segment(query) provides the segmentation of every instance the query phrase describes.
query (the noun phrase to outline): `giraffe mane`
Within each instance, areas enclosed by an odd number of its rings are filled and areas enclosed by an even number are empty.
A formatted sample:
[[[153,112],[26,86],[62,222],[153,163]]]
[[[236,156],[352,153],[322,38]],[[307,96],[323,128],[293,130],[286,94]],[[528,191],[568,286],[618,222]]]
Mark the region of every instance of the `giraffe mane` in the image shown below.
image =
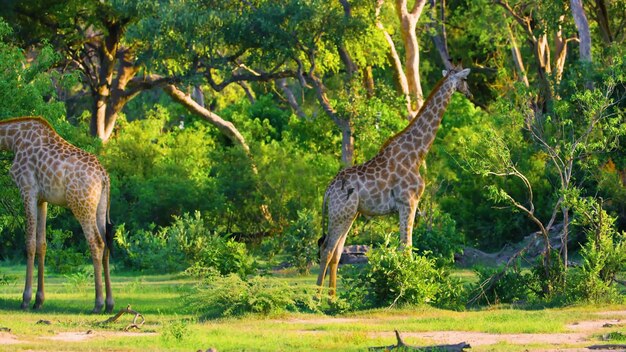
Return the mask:
[[[22,116],[24,117],[19,117],[6,119],[4,120],[0,120],[0,125],[6,124],[23,121],[36,121],[47,127],[56,133],[55,129],[54,128],[47,120],[40,116]]]
[[[390,145],[397,137],[407,131],[412,125],[416,123],[416,122],[422,114],[424,109],[433,98],[435,94],[443,84],[448,77],[456,71],[454,70],[450,70],[447,75],[439,80],[432,89],[428,97],[416,115],[405,128],[391,137],[387,139],[380,149],[379,152],[380,152]]]

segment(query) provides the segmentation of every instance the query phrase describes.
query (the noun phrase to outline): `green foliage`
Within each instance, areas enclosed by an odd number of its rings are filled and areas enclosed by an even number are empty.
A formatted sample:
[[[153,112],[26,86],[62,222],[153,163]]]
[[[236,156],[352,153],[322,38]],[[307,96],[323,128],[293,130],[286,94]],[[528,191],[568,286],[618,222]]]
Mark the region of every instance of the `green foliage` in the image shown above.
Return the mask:
[[[0,286],[6,285],[5,286],[16,284],[15,283],[17,282],[18,276],[16,275],[1,273],[0,271]]]
[[[574,205],[576,217],[574,224],[585,232],[587,240],[580,250],[580,255],[582,259],[582,265],[579,269],[573,270],[568,277],[568,283],[565,294],[566,300],[570,302],[609,303],[620,302],[624,299],[619,296],[615,283],[615,279],[618,273],[623,272],[626,268],[626,233],[616,231],[614,226],[615,218],[606,213],[599,202],[590,198],[576,198]]]
[[[391,241],[389,236],[384,246],[372,249],[368,254],[369,263],[363,267],[356,268],[341,275],[344,288],[340,293],[340,298],[344,299],[351,304],[353,309],[358,309],[411,304],[416,305],[429,303],[437,306],[454,307],[459,307],[463,304],[464,288],[459,282],[451,278],[446,269],[438,267],[435,260],[412,253],[407,250],[398,250],[399,241]]]
[[[71,246],[71,240],[73,236],[73,232],[66,230],[48,228],[48,230],[50,241],[48,242],[46,256],[46,269],[61,274],[73,274],[77,272],[76,269],[82,266],[82,265],[91,263],[91,256],[88,250],[83,245],[81,251],[81,246]]]
[[[125,230],[124,223],[116,227],[115,242],[121,250],[124,255],[122,258],[124,265],[139,270],[145,270],[159,272],[168,272],[177,271],[185,269],[186,264],[184,255],[179,249],[177,238],[170,236],[167,227],[157,229],[154,226],[145,230],[141,230],[131,233]]]
[[[87,292],[88,284],[93,281],[94,274],[92,265],[88,267],[82,267],[82,270],[77,271],[75,270],[72,272],[64,275],[67,281],[66,283],[73,291],[83,293]]]
[[[168,225],[173,216],[196,210],[209,210],[216,205],[205,201],[204,194],[212,194],[214,183],[207,179],[212,163],[209,157],[214,145],[210,138],[206,138],[206,129],[201,125],[188,125],[182,130],[178,128],[178,121],[170,122],[170,114],[163,106],[156,106],[148,115],[146,120],[127,122],[119,121],[125,132],[110,142],[102,156],[102,160],[112,178],[111,215],[112,219],[123,219],[131,230],[144,228],[151,222],[161,225]]]
[[[185,339],[189,332],[189,322],[185,320],[181,319],[173,319],[175,320],[169,323],[164,326],[163,331],[161,337],[165,342],[179,343]]]
[[[422,213],[413,231],[413,247],[426,256],[437,260],[439,265],[452,265],[454,262],[454,255],[462,251],[464,240],[463,234],[459,233],[456,227],[456,223],[450,214],[442,212],[439,208],[429,207],[427,202],[422,201],[421,204]]]
[[[290,311],[295,312],[300,311],[307,312],[316,311],[316,305],[313,301],[314,288],[291,285],[281,281],[261,276],[256,276],[246,279],[234,274],[223,276],[214,270],[204,271],[204,277],[184,299],[187,306],[202,318],[212,318],[256,314],[267,315]]]
[[[256,266],[254,260],[248,253],[245,245],[210,231],[207,221],[196,211],[193,216],[186,213],[179,217],[175,217],[173,222],[170,226],[160,227],[153,227],[147,230],[139,230],[129,234],[123,225],[118,226],[115,236],[115,241],[123,251],[125,264],[130,267],[143,270],[166,272],[182,270],[192,266],[210,267],[223,274],[235,273],[244,277],[254,272]]]
[[[285,252],[288,257],[288,262],[297,269],[299,274],[304,275],[308,275],[313,264],[317,262],[319,252],[317,244],[317,240],[319,236],[318,226],[319,222],[317,222],[312,211],[306,209],[298,212],[298,219],[291,224],[284,234]]]
[[[537,294],[540,290],[536,276],[530,271],[522,269],[518,266],[506,268],[506,270],[499,268],[479,267],[475,268],[478,278],[477,284],[471,289],[473,297],[478,297],[475,303],[481,305],[489,305],[505,303],[513,303],[533,301],[537,298]]]
[[[50,45],[46,44],[36,49],[36,54],[33,60],[27,60],[24,50],[11,43],[14,33],[4,19],[0,18],[0,120],[23,116],[44,116],[57,130],[63,136],[71,140],[75,129],[64,120],[65,112],[65,106],[57,96],[58,88],[71,86],[75,80],[75,75],[62,74],[52,69],[61,57]],[[9,175],[9,170],[13,157],[12,153],[1,151],[0,156],[0,211],[0,258],[6,258],[22,252],[23,242],[24,215],[22,202],[17,188]]]

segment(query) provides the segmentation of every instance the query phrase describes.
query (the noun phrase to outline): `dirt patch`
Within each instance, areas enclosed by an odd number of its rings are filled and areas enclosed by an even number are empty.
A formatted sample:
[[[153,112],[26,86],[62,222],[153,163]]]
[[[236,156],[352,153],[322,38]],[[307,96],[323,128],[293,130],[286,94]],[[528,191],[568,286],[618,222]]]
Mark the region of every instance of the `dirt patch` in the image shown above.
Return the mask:
[[[598,330],[603,328],[618,327],[624,324],[620,319],[615,319],[613,320],[586,321],[573,323],[566,326],[568,330],[581,331],[593,331]]]
[[[4,345],[15,344],[20,343],[20,342],[15,335],[12,334],[7,332],[0,332],[0,345]]]

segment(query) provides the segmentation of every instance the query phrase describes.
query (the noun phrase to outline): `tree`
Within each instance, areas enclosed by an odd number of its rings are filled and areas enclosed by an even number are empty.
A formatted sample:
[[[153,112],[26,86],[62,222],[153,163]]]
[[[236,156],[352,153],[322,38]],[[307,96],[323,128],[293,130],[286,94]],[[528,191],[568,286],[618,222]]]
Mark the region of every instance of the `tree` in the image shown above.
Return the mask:
[[[482,176],[514,177],[521,181],[527,191],[526,199],[518,200],[502,187],[490,186],[491,197],[497,202],[510,205],[531,219],[537,226],[544,240],[545,246],[543,263],[546,277],[550,278],[551,257],[550,230],[559,222],[563,225],[560,250],[564,266],[567,270],[570,215],[570,206],[573,202],[572,197],[577,197],[585,181],[585,173],[589,171],[597,160],[592,156],[618,148],[618,138],[626,133],[626,129],[622,124],[623,114],[616,106],[620,102],[613,99],[616,80],[624,79],[609,72],[604,80],[605,86],[591,90],[581,89],[566,99],[555,102],[554,110],[549,110],[544,118],[538,120],[534,111],[526,105],[514,107],[507,105],[505,114],[510,115],[512,111],[518,111],[514,115],[529,134],[535,146],[549,161],[546,165],[550,175],[556,177],[557,184],[549,219],[541,219],[536,213],[533,189],[531,182],[518,167],[503,137],[496,132],[489,133],[483,142],[490,146],[487,153],[478,155],[476,151],[466,150],[466,159],[470,168]],[[544,293],[549,295],[551,288],[544,285]]]

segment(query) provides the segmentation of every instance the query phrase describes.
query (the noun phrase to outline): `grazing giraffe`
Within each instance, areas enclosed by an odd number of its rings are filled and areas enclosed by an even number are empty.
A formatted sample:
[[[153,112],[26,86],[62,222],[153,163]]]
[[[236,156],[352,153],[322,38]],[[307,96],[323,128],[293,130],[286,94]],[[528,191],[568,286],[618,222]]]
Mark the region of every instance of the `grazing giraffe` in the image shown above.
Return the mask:
[[[412,245],[412,230],[418,203],[425,186],[419,170],[434,140],[445,110],[454,92],[458,90],[467,96],[471,96],[467,86],[466,79],[470,69],[445,71],[443,77],[434,88],[418,114],[405,129],[388,140],[375,157],[365,163],[341,170],[326,189],[322,214],[327,210],[328,222],[328,234],[320,238],[320,272],[316,283],[322,288],[327,270],[330,276],[330,295],[335,295],[337,270],[347,234],[359,213],[369,217],[399,212],[401,243],[407,247]]]
[[[45,301],[44,286],[44,265],[46,249],[46,219],[48,203],[64,206],[70,209],[82,227],[90,249],[94,266],[95,288],[96,294],[93,312],[100,313],[105,303],[102,291],[102,269],[104,269],[106,292],[106,312],[112,312],[114,304],[111,288],[109,268],[109,255],[112,238],[109,217],[110,180],[106,171],[95,156],[72,145],[59,136],[48,122],[38,117],[22,117],[0,121],[0,150],[9,150],[14,152],[14,159],[10,170],[10,174],[20,190],[26,215],[26,243],[27,261],[26,280],[21,309],[28,309],[32,295],[32,284],[35,254],[38,258],[38,284],[35,303],[33,309],[40,309]]]

